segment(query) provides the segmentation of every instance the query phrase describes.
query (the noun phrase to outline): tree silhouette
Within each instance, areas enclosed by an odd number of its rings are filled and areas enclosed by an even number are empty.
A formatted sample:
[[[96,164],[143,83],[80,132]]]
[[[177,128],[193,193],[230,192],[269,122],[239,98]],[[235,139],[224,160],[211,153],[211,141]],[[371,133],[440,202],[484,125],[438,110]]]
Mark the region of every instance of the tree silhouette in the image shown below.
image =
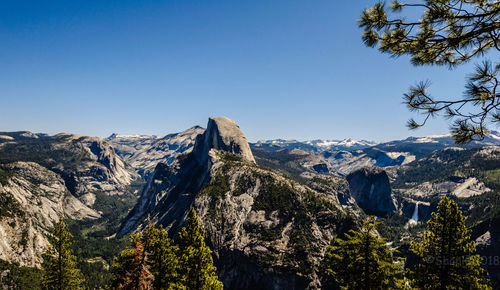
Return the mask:
[[[388,9],[382,1],[364,10],[359,21],[359,26],[364,29],[362,40],[369,47],[377,46],[380,51],[394,56],[409,55],[414,65],[445,65],[451,68],[477,57],[481,57],[490,50],[500,52],[500,3],[495,0],[422,0],[410,2],[394,0]],[[446,117],[454,120],[451,130],[456,142],[461,144],[476,140],[482,140],[488,133],[487,126],[489,122],[500,126],[500,102],[498,74],[500,70],[500,62],[492,63],[487,60],[477,66],[475,72],[469,76],[464,95],[453,99],[443,100],[434,98],[428,91],[429,80],[410,87],[403,99],[410,110],[422,113],[425,117],[420,123],[410,118],[408,125],[410,129],[416,129],[424,125],[430,117],[443,113]],[[420,14],[420,18],[410,16]],[[406,16],[397,14],[407,12]]]

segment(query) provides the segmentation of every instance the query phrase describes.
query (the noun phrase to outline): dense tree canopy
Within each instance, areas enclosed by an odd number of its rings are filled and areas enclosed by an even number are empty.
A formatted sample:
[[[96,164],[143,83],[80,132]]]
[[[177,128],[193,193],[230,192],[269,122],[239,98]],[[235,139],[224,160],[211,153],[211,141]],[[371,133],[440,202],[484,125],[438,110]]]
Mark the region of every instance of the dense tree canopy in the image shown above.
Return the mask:
[[[222,289],[223,285],[216,276],[216,268],[213,264],[210,248],[205,244],[204,232],[195,211],[192,207],[188,214],[185,225],[179,234],[179,245],[174,245],[167,232],[163,227],[149,224],[143,232],[133,234],[130,238],[130,246],[119,254],[114,260],[111,271],[112,275],[110,289]]]
[[[476,71],[469,76],[463,96],[444,100],[434,98],[428,91],[429,81],[422,82],[410,88],[404,96],[405,102],[410,109],[424,114],[424,121],[418,122],[412,119],[408,122],[408,126],[413,129],[423,126],[429,118],[441,112],[454,121],[451,129],[457,143],[466,143],[472,140],[484,138],[488,132],[487,128],[490,122],[496,126],[500,125],[500,97],[498,89],[498,75],[500,68],[498,57],[500,50],[500,2],[496,0],[432,0],[400,1],[396,0],[387,8],[384,2],[380,2],[362,12],[359,24],[364,30],[362,38],[366,45],[372,47],[378,46],[379,50],[393,56],[410,55],[413,65],[445,65],[451,68],[477,57],[483,57],[488,50],[493,53],[496,63],[486,60],[477,66]]]
[[[411,246],[412,250],[420,259],[415,270],[415,283],[418,288],[423,289],[488,289],[487,285],[483,283],[481,277],[483,270],[480,265],[480,256],[475,254],[476,250],[474,242],[471,238],[471,231],[465,226],[465,219],[458,207],[457,203],[444,196],[438,206],[437,212],[433,213],[431,218],[427,223],[428,229],[424,232],[424,236],[422,242],[413,242]]]
[[[155,224],[150,224],[144,232],[134,234],[130,236],[130,246],[125,249],[114,259],[111,270],[112,278],[110,285],[110,289],[170,289],[172,285],[177,282],[167,278],[178,276],[178,268],[176,267],[178,259],[175,255],[168,255],[175,251],[170,244],[170,240],[166,232],[163,228],[155,228]],[[164,240],[159,240],[159,238],[164,238]],[[174,266],[169,268],[167,266]]]

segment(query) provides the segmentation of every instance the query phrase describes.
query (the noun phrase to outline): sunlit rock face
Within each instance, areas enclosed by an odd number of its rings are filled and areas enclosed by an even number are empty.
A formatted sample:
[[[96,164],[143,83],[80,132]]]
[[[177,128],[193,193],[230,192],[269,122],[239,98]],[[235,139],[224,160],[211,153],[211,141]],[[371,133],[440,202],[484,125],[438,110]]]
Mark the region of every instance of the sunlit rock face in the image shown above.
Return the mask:
[[[204,133],[205,129],[199,126],[195,126],[181,132],[167,135],[162,137],[143,135],[129,135],[113,134],[106,139],[114,148],[117,154],[125,161],[143,175],[148,175],[153,172],[156,166],[159,162],[171,165],[178,156],[191,150],[195,142],[197,136]]]
[[[245,136],[236,123],[227,117],[217,117],[208,119],[207,129],[196,137],[193,149],[178,157],[170,166],[160,162],[156,167],[137,204],[123,225],[119,235],[143,228],[149,221],[153,221],[176,227],[183,219],[185,214],[194,200],[195,195],[207,181],[216,151],[232,153],[255,165],[255,161]]]
[[[40,266],[42,261],[41,253],[47,248],[49,243],[47,237],[48,233],[60,217],[76,220],[100,218],[100,214],[69,193],[62,178],[55,173],[33,162],[15,162],[10,164],[0,165],[1,172],[9,172],[9,178],[0,182],[0,259],[26,266]]]
[[[355,226],[355,218],[339,204],[337,196],[348,190],[344,180],[328,176],[315,186],[307,186],[277,173],[257,166],[252,153],[244,135],[234,121],[224,117],[209,119],[206,131],[197,137],[192,151],[181,155],[170,165],[159,163],[134,209],[124,223],[119,235],[140,231],[153,222],[163,225],[173,239],[183,225],[189,208],[194,207],[204,228],[206,240],[213,251],[219,277],[227,289],[314,289],[322,287],[318,275],[320,262],[331,240]]]
[[[248,161],[255,163],[255,161],[249,145],[245,136],[236,123],[232,120],[226,117],[218,117],[214,118],[209,118],[208,124],[205,133],[199,136],[196,141],[193,151],[197,159],[202,163],[206,161],[208,156],[208,152],[212,149],[238,154]]]
[[[97,196],[114,196],[109,199],[120,199],[129,189],[130,184],[138,177],[117,155],[109,143],[99,138],[69,134],[58,134],[54,136],[24,132],[3,132],[0,139],[0,259],[26,266],[40,266],[43,252],[49,243],[47,237],[51,228],[60,217],[74,220],[95,219],[102,218],[102,213],[98,210],[101,201]]]

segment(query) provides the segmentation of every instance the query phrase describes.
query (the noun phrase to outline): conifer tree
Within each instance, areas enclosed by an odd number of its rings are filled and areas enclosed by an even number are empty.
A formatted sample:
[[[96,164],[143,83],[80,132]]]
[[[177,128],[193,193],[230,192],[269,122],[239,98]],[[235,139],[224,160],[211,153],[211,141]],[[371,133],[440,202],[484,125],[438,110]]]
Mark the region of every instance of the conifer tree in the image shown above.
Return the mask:
[[[328,247],[323,264],[325,277],[330,284],[337,284],[344,289],[374,289],[405,288],[404,271],[404,260],[393,256],[397,251],[388,248],[385,243],[385,240],[378,235],[375,228],[377,224],[372,216],[365,221],[360,231],[351,230],[346,234],[344,239],[340,238],[336,239],[334,244]]]
[[[135,234],[130,237],[131,244],[134,246],[126,249],[121,252],[118,257],[115,257],[112,266],[111,272],[112,276],[111,287],[113,289],[119,289],[142,290],[151,289],[151,282],[153,279],[146,261],[146,254],[142,239],[142,234]]]
[[[466,227],[464,218],[456,203],[445,196],[440,201],[436,212],[432,213],[432,217],[427,223],[427,229],[421,242],[412,242],[411,247],[412,251],[421,259],[416,266],[414,274],[415,285],[420,288],[425,289],[488,289],[489,287],[482,281],[481,277],[483,270],[480,265],[480,256],[475,254],[476,250],[474,242],[471,238],[471,230]]]
[[[184,285],[189,289],[223,289],[223,285],[218,279],[216,275],[216,268],[213,264],[213,260],[211,255],[211,251],[204,241],[204,232],[199,221],[194,208],[191,208],[186,219],[186,226],[180,231],[179,236],[180,247],[182,255],[181,260],[182,268],[181,266],[182,280]]]
[[[116,256],[114,258],[111,269],[111,279],[110,283],[106,289],[117,289],[128,282],[129,278],[130,275],[129,272],[133,267],[133,261],[135,253],[135,248],[128,247],[122,251]]]
[[[421,121],[409,120],[408,125],[410,129],[416,129],[426,124],[427,120],[441,113],[446,117],[454,120],[451,131],[457,143],[465,143],[475,140],[482,140],[489,132],[487,127],[491,125],[500,126],[500,103],[499,84],[500,63],[497,56],[500,51],[500,5],[498,0],[393,0],[389,7],[382,0],[363,11],[358,25],[364,29],[362,40],[368,47],[377,47],[382,52],[395,57],[406,55],[411,57],[411,63],[415,65],[439,65],[453,68],[472,59],[482,58],[492,51],[494,63],[486,59],[478,65],[473,73],[467,77],[464,94],[453,97],[437,98],[428,91],[430,82],[426,81],[410,87],[403,100],[411,111],[418,111],[424,115]]]
[[[154,277],[153,286],[154,289],[181,289],[184,287],[180,283],[180,277],[179,248],[173,244],[167,232],[163,227],[156,227],[154,223],[147,226],[142,236],[144,245],[146,249],[147,261],[150,270]]]
[[[61,217],[55,226],[49,239],[50,243],[49,248],[43,253],[42,274],[42,285],[43,289],[57,289],[61,290],[66,289],[83,289],[84,278],[76,267],[75,257],[72,254],[70,249],[72,236],[69,232],[66,224]]]

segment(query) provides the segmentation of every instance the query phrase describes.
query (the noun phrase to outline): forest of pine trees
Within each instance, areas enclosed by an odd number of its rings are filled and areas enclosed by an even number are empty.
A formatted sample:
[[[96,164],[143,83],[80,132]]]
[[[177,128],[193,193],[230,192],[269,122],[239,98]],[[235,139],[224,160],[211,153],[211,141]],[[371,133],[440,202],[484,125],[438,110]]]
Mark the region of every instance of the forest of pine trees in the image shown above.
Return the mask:
[[[106,289],[131,289],[135,290],[150,289],[223,289],[223,285],[218,279],[209,247],[205,244],[204,233],[195,211],[192,207],[186,219],[185,226],[179,234],[179,242],[177,246],[169,237],[166,230],[160,226],[153,224],[148,225],[144,231],[130,236],[130,245],[115,257],[111,270],[112,278]],[[42,266],[42,289],[83,289],[84,280],[76,266],[75,258],[70,250],[71,236],[64,221],[60,219],[53,230],[49,249],[43,254],[44,260]]]
[[[418,257],[417,264],[409,269],[405,267],[405,260],[381,238],[376,229],[377,222],[374,217],[369,217],[358,230],[351,230],[342,237],[335,239],[326,251],[322,266],[323,288],[362,289],[492,289],[485,281],[484,273],[471,236],[471,231],[465,226],[465,219],[458,207],[457,203],[444,196],[439,203],[437,210],[427,224],[422,240],[411,244],[411,251]],[[190,208],[185,225],[179,233],[177,244],[169,236],[163,227],[152,224],[148,225],[143,232],[132,234],[129,239],[130,245],[115,257],[111,270],[112,278],[106,289],[223,289],[223,284],[218,280],[210,249],[205,243],[204,232],[194,209]],[[70,250],[71,236],[64,222],[61,218],[52,231],[50,246],[43,256],[42,273],[42,289],[83,289],[84,280],[76,265],[75,258]]]
[[[480,264],[480,257],[476,253],[474,242],[471,238],[471,231],[465,226],[465,219],[458,207],[457,203],[445,196],[440,201],[436,212],[432,214],[432,218],[427,223],[427,227],[422,240],[411,244],[411,250],[419,259],[414,269],[404,269],[404,261],[395,250],[389,248],[384,239],[379,236],[375,229],[376,223],[373,217],[368,218],[359,231],[352,230],[342,238],[337,238],[327,250],[323,263],[324,285],[338,285],[343,289],[492,289],[485,281],[483,269]]]
[[[179,234],[179,245],[174,245],[171,239],[169,239],[166,230],[151,223],[142,233],[133,234],[130,238],[131,246],[123,251],[115,259],[111,270],[112,274],[111,289],[223,289],[222,283],[218,279],[211,255],[211,251],[204,241],[204,233],[195,211],[191,207],[186,220],[186,224]]]

